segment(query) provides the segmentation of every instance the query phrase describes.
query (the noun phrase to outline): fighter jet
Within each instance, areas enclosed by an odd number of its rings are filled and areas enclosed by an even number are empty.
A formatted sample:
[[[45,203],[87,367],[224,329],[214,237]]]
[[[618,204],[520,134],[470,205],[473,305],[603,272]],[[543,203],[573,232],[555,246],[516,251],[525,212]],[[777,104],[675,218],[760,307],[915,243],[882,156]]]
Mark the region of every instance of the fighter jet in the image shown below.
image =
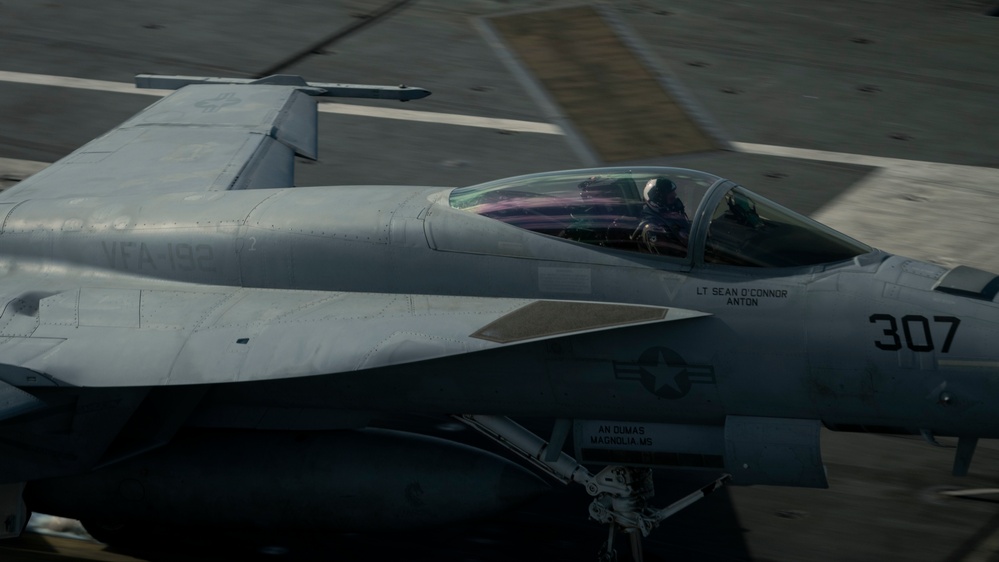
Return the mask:
[[[139,86],[178,90],[0,197],[0,532],[16,537],[31,510],[80,519],[95,536],[113,543],[142,537],[145,528],[376,531],[442,525],[504,511],[538,494],[548,479],[574,485],[592,497],[588,516],[609,526],[603,557],[613,558],[615,534],[623,532],[640,559],[640,538],[669,516],[725,483],[826,487],[819,429],[959,437],[953,471],[966,473],[979,437],[999,437],[999,388],[995,384],[999,276],[963,266],[951,269],[878,251],[708,172],[662,167],[614,167],[531,174],[467,187],[383,186],[293,187],[295,158],[316,159],[317,95],[412,100],[430,93],[418,88],[309,83],[288,75],[252,80],[138,76]],[[652,469],[701,468],[706,482],[678,502],[660,507],[653,498]],[[480,446],[384,427],[384,419],[450,419],[480,431]]]

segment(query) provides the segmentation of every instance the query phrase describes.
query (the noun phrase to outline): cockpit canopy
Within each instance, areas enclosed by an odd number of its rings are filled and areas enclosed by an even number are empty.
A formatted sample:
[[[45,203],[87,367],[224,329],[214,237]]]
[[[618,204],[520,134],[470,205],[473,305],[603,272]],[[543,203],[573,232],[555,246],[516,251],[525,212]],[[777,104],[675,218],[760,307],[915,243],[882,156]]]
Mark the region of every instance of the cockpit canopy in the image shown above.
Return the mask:
[[[784,267],[809,266],[845,260],[873,251],[867,246],[721,178],[707,173],[679,168],[647,167],[639,168],[606,168],[552,172],[507,178],[451,191],[449,205],[534,232],[612,249],[658,255],[675,260],[753,267]]]

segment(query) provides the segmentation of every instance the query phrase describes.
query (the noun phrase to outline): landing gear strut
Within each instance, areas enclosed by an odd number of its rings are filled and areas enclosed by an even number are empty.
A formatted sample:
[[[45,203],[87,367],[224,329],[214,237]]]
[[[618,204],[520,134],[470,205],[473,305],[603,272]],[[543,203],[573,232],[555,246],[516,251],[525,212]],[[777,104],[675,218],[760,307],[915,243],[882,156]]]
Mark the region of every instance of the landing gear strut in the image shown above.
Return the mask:
[[[464,415],[455,417],[523,458],[530,463],[563,483],[576,482],[582,484],[593,499],[589,507],[590,517],[609,526],[608,538],[599,554],[599,562],[612,562],[618,560],[614,542],[616,533],[621,532],[630,537],[632,559],[638,562],[643,560],[641,539],[647,536],[659,523],[725,484],[731,477],[726,473],[706,486],[664,508],[653,508],[646,503],[655,494],[651,469],[620,466],[607,466],[595,475],[566,453],[560,451],[561,443],[557,449],[544,440],[507,417],[474,415]]]

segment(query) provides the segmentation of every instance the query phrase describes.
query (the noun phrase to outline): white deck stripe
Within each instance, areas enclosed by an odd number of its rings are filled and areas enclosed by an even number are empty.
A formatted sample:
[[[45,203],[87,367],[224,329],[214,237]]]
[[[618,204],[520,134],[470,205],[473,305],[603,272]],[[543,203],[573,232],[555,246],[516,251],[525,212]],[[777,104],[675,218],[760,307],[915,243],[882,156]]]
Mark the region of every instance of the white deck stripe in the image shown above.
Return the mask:
[[[808,149],[740,142],[732,142],[731,144],[737,151],[752,154],[814,160],[836,163],[851,164],[874,167],[888,167],[907,166],[923,164],[936,164],[931,162],[836,152]]]
[[[319,103],[320,112],[421,122],[495,129],[518,132],[558,135],[563,135],[562,129],[555,125],[545,123],[505,119],[478,117],[456,114],[437,113],[409,110],[381,108],[367,106],[351,105],[338,103]]]
[[[0,81],[25,84],[55,87],[61,87],[118,93],[125,93],[163,97],[168,94],[169,90],[145,89],[138,89],[133,84],[107,81],[48,75],[4,71],[0,71]]]
[[[460,126],[495,129],[517,132],[557,135],[563,135],[562,129],[555,125],[537,122],[480,117],[466,115],[383,108],[337,103],[320,103],[319,112],[442,124]],[[107,92],[157,96],[162,97],[172,92],[170,90],[138,89],[133,84],[127,83],[5,71],[0,71],[0,81],[52,87],[62,87]]]

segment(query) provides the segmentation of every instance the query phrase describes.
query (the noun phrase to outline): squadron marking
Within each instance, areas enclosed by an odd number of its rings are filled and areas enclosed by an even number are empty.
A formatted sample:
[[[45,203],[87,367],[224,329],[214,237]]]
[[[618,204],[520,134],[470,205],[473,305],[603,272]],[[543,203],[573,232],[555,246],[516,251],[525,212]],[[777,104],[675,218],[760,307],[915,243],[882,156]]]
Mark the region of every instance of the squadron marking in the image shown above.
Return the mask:
[[[160,244],[126,241],[122,242],[114,241],[110,242],[102,241],[101,245],[109,267],[116,269],[156,271],[160,269],[186,271],[216,272],[214,250],[210,244],[200,244],[172,243]]]

